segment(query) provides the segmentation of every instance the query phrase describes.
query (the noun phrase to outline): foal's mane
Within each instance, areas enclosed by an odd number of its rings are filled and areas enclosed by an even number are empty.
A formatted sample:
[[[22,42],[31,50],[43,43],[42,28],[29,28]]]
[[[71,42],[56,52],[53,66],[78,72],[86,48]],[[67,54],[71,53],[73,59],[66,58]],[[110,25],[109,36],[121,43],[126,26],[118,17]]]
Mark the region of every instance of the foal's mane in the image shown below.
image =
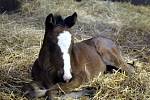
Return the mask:
[[[61,15],[57,14],[54,14],[55,24],[56,25],[64,26],[64,20]]]

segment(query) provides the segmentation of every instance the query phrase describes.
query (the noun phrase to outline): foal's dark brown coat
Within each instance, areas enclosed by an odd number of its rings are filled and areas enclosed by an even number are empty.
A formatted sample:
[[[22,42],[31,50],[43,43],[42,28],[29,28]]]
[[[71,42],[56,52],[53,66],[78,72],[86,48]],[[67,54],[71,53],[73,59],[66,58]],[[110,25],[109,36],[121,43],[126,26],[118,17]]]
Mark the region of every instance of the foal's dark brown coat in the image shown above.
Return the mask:
[[[106,70],[106,66],[109,65],[114,66],[130,74],[134,72],[133,68],[128,66],[123,60],[120,54],[120,51],[112,40],[99,36],[77,43],[72,44],[70,48],[71,68],[73,77],[70,82],[66,83],[63,83],[63,77],[62,79],[63,69],[63,64],[62,55],[60,51],[60,49],[57,44],[57,36],[65,30],[67,30],[74,25],[76,20],[77,15],[75,12],[73,15],[68,17],[64,20],[61,18],[57,16],[57,18],[50,14],[46,19],[45,26],[46,24],[46,30],[43,45],[40,51],[40,53],[38,59],[36,60],[32,69],[32,74],[33,80],[39,83],[45,89],[50,89],[48,90],[47,91],[47,95],[51,95],[52,91],[52,89],[55,90],[63,89],[63,91],[68,92],[73,89],[79,86],[83,83],[88,81],[101,73],[104,73]],[[58,83],[60,87],[57,87],[59,86],[55,84]],[[35,96],[38,96],[35,91]],[[34,91],[31,92],[32,95]]]

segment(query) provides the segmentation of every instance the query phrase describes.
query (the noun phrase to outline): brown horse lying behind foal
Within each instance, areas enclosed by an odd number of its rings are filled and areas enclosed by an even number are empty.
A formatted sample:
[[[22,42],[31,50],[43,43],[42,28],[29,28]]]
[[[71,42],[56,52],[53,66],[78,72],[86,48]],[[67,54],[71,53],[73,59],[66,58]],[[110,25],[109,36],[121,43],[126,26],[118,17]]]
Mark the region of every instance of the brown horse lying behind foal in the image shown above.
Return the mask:
[[[107,71],[107,66],[109,70],[110,69],[114,66],[119,69],[128,73],[129,74],[134,73],[134,68],[133,68],[125,63],[122,58],[119,50],[113,41],[109,39],[100,36],[96,37],[77,43],[73,43],[72,39],[72,35],[69,30],[75,23],[77,18],[77,14],[75,12],[73,15],[69,16],[64,19],[59,15],[52,16],[54,15],[53,14],[49,14],[46,19],[45,24],[45,34],[42,47],[41,48],[39,55],[34,64],[32,68],[32,74],[33,82],[28,87],[24,87],[25,90],[27,95],[33,98],[43,96],[45,95],[50,96],[52,95],[53,91],[57,91],[61,88],[63,91],[68,92],[72,89],[79,87],[82,83],[87,82],[91,79],[98,75]],[[59,84],[59,86],[57,85],[55,84]]]

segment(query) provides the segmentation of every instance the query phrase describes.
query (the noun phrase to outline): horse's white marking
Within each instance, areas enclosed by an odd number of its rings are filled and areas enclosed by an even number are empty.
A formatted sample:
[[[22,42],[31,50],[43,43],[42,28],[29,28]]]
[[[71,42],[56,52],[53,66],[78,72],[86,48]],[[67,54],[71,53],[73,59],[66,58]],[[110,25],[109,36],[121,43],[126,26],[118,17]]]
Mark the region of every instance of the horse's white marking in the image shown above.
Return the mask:
[[[65,81],[69,81],[72,77],[71,72],[71,66],[70,61],[69,48],[71,44],[71,33],[67,31],[64,31],[61,33],[60,34],[58,37],[58,44],[60,48],[62,53],[63,53],[64,67],[64,73],[63,78]]]

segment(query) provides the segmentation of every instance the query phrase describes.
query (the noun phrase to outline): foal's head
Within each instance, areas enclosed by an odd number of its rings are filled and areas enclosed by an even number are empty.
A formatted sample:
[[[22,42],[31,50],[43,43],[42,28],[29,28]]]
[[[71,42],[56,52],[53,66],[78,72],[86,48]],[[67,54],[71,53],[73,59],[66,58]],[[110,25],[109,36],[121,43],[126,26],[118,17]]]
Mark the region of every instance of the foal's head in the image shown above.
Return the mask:
[[[71,28],[75,23],[77,18],[77,14],[75,12],[73,15],[69,16],[64,19],[59,15],[55,16],[52,15],[54,14],[49,14],[46,19],[45,24],[45,28],[46,34],[45,32],[45,37],[49,38],[50,40],[58,46],[59,50],[60,51],[57,51],[62,53],[59,55],[57,55],[57,59],[58,57],[58,56],[63,59],[58,59],[63,61],[58,61],[62,63],[61,64],[60,67],[58,64],[57,68],[58,67],[57,69],[59,70],[63,70],[63,77],[64,81],[68,81],[67,82],[72,78],[71,71],[70,55],[69,52],[71,44],[71,39],[72,41],[71,36],[72,38],[70,31],[69,33],[69,28]],[[62,65],[64,66],[61,66]]]

